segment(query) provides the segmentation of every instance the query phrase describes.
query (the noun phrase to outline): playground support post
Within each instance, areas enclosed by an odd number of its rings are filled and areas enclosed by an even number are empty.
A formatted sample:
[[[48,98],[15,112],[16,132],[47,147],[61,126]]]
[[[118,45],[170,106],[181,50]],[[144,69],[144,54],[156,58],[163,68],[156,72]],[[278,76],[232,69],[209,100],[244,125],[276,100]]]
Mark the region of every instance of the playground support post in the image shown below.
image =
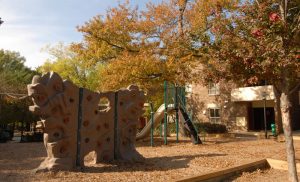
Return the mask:
[[[185,96],[186,92],[185,87],[183,87],[182,90],[182,96],[184,107],[186,107],[186,94]]]
[[[176,132],[176,143],[180,142],[179,141],[179,121],[178,108],[179,110],[178,106],[179,108],[178,101],[178,92],[176,84],[174,87],[175,90],[174,95],[174,100],[175,104],[174,102],[175,108],[175,116]]]
[[[80,147],[81,149],[81,134],[80,130],[82,122],[82,104],[83,92],[83,88],[79,88],[79,99],[78,110],[78,114],[77,119],[78,117],[77,132],[77,143],[76,148],[77,146],[76,151],[76,167],[81,169],[81,163],[80,158],[81,154],[80,151],[81,153]]]
[[[150,143],[153,148],[153,142],[154,144],[153,139],[154,124],[154,120],[153,116],[154,118],[153,104],[154,103],[150,103],[151,117],[151,122],[150,120],[151,124],[151,138]]]
[[[167,116],[168,102],[168,98],[167,100],[168,95],[167,93],[168,85],[167,81],[164,81],[164,103],[165,107],[164,114],[164,143],[166,146],[168,142],[167,141]]]
[[[266,98],[264,98],[264,125],[265,135],[265,139],[267,139],[268,138],[267,133],[267,125],[266,112]]]

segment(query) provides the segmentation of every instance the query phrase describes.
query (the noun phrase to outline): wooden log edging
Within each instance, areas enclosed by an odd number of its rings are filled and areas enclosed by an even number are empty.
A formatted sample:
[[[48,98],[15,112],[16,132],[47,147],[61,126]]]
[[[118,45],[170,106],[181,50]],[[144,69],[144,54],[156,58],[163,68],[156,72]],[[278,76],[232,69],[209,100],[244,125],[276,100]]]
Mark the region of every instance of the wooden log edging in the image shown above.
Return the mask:
[[[254,171],[258,169],[264,169],[270,167],[268,163],[267,159],[261,159],[249,163],[245,163],[245,164],[233,167],[231,167],[223,169],[197,176],[189,177],[178,180],[175,182],[199,182],[197,181],[205,182],[220,181],[228,178],[234,176],[243,172],[249,172]]]

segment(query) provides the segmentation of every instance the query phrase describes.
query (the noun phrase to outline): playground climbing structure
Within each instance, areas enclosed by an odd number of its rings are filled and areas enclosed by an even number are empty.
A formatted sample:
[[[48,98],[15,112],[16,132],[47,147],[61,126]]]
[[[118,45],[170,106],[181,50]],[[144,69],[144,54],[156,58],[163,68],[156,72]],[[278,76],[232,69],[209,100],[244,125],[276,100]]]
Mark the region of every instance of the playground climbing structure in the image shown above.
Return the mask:
[[[151,107],[151,115],[150,122],[148,122],[142,130],[138,133],[136,138],[137,140],[145,138],[150,134],[151,140],[151,146],[153,146],[153,129],[163,124],[164,132],[167,133],[167,123],[168,115],[175,113],[176,135],[176,140],[178,143],[179,126],[179,122],[181,122],[183,127],[187,130],[191,138],[191,141],[195,144],[200,144],[202,143],[199,137],[196,129],[193,124],[191,117],[188,113],[186,105],[185,95],[186,95],[184,87],[179,87],[172,84],[168,84],[165,80],[164,87],[164,103],[158,108],[156,112],[153,112],[153,107]],[[164,142],[167,146],[167,135],[165,133],[164,137]]]
[[[32,98],[34,105],[28,109],[41,117],[41,121],[44,131],[44,143],[47,153],[47,157],[35,171],[46,171],[71,170],[84,167],[84,157],[89,153],[95,151],[94,159],[96,163],[103,161],[119,160],[126,161],[140,161],[144,159],[136,150],[134,144],[136,140],[136,127],[139,117],[143,114],[144,94],[139,88],[133,85],[115,92],[96,93],[86,89],[77,87],[69,81],[63,81],[58,74],[52,72],[41,76],[34,76],[32,82],[28,87],[28,95]],[[108,101],[106,104],[98,105],[104,100]]]

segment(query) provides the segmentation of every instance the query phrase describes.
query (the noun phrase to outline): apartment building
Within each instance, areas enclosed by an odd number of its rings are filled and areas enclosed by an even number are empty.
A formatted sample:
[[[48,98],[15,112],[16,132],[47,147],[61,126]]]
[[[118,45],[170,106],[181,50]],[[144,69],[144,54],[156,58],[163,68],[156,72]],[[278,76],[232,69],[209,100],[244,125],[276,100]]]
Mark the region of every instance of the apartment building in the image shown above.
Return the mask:
[[[250,131],[257,131],[264,130],[264,116],[266,115],[267,130],[271,129],[271,123],[276,123],[274,122],[282,117],[278,113],[275,106],[276,104],[274,92],[272,85],[245,87],[237,88],[234,84],[228,83],[210,83],[206,86],[198,84],[191,84],[187,90],[191,93],[188,94],[188,103],[190,104],[190,108],[193,112],[193,118],[199,122],[207,122],[225,124],[229,130]],[[293,130],[300,129],[300,89],[291,96],[292,108],[291,113]]]

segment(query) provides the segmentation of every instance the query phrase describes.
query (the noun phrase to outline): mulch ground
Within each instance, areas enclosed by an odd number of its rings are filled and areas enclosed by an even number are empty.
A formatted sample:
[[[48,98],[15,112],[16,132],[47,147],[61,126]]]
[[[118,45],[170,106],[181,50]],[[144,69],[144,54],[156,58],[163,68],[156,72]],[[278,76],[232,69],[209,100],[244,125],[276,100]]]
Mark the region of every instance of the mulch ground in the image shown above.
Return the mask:
[[[70,182],[79,181],[154,181],[174,181],[182,178],[201,174],[228,167],[239,165],[256,159],[271,158],[281,160],[286,160],[285,143],[278,142],[273,140],[257,139],[210,138],[201,145],[194,145],[187,139],[181,139],[181,143],[176,143],[172,137],[167,146],[163,145],[162,139],[156,138],[154,147],[149,146],[150,141],[139,141],[136,145],[138,151],[147,159],[143,162],[139,163],[125,163],[115,162],[111,164],[92,164],[92,154],[85,158],[85,167],[83,171],[77,172],[64,172],[50,173],[52,172],[34,174],[32,170],[39,166],[46,156],[46,152],[43,143],[16,143],[12,142],[8,143],[0,144],[0,181],[53,181],[57,182],[64,181]],[[240,176],[228,180],[232,181],[262,181],[287,181],[287,172],[270,169],[266,170],[258,170],[252,173],[244,173]],[[294,141],[297,162],[300,162],[300,141]]]

